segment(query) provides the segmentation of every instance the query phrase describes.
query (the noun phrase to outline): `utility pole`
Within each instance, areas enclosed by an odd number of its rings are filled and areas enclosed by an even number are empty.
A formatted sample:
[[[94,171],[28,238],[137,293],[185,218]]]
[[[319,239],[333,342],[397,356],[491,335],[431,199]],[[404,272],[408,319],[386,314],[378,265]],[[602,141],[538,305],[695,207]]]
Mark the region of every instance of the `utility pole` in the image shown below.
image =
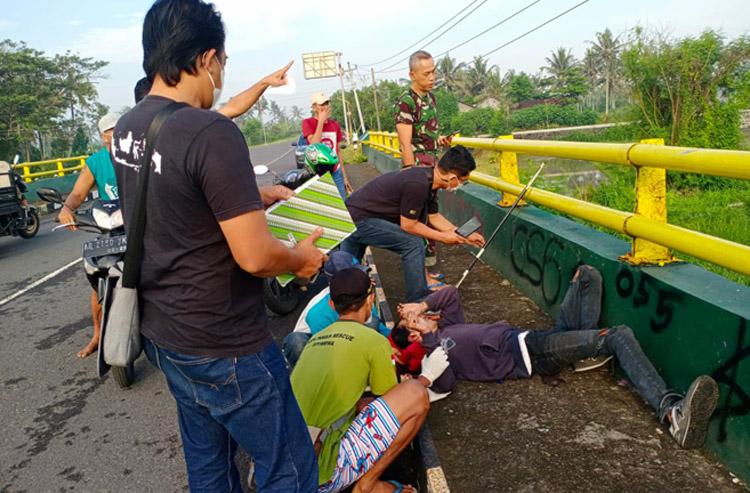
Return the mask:
[[[372,86],[374,102],[378,132],[382,131],[381,130],[381,125],[379,113],[379,108],[377,96],[377,88],[375,76],[374,67],[371,67]]]
[[[342,111],[344,116],[345,124],[345,129],[347,138],[347,142],[351,142],[351,134],[349,124],[349,120],[347,117],[347,107],[345,95],[345,88],[343,74],[345,73],[341,64],[341,53],[337,53],[338,63],[338,70],[341,87],[342,107]]]
[[[357,86],[351,65],[348,61],[348,71],[353,88],[354,96],[361,127],[362,135],[366,134],[366,129],[357,93]]]

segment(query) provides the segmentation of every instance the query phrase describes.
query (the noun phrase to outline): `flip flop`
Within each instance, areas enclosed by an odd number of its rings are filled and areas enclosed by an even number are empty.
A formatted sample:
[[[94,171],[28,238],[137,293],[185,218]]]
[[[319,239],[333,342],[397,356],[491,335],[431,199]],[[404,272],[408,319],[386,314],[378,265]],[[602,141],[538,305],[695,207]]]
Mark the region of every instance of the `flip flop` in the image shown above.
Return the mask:
[[[405,487],[403,484],[395,480],[388,480],[384,482],[391,484],[396,488],[393,493],[402,493]],[[414,491],[418,491],[412,485],[411,487]]]
[[[441,273],[430,273],[430,275],[429,275],[432,279],[440,281],[444,279],[445,279],[445,274]]]
[[[446,284],[442,282],[437,282],[435,283],[429,284],[428,283],[427,288],[431,290],[434,289],[446,286]]]

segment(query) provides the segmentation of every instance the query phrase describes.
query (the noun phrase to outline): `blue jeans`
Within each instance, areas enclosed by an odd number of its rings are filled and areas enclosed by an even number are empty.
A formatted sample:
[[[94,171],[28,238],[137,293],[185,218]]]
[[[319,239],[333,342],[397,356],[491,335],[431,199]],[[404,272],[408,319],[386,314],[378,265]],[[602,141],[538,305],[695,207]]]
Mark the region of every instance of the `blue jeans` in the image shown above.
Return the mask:
[[[661,399],[667,392],[666,384],[643,352],[631,328],[622,325],[607,329],[598,330],[597,326],[601,307],[601,275],[592,267],[584,265],[578,269],[576,278],[572,281],[561,306],[561,312],[553,329],[546,331],[531,331],[526,338],[526,343],[532,362],[533,372],[545,375],[554,375],[560,372],[562,368],[584,359],[592,357],[614,355],[626,375],[637,391],[656,411],[660,412]]]
[[[334,182],[343,200],[346,200],[347,195],[342,168],[345,164],[341,163],[338,168],[334,171],[330,172],[332,176]]]
[[[163,349],[144,337],[145,351],[149,360],[163,372],[176,403],[190,490],[194,492],[242,492],[241,480],[234,463],[234,457],[238,444],[255,460],[257,492],[313,492],[317,490],[318,480],[317,464],[305,422],[292,392],[284,359],[277,345],[273,342],[257,353],[237,358],[223,358],[186,355]]]
[[[342,243],[341,250],[353,254],[357,259],[362,259],[366,246],[373,246],[392,251],[400,255],[406,288],[406,298],[408,302],[416,302],[431,294],[426,285],[425,274],[425,243],[423,238],[404,232],[399,225],[383,219],[375,218],[368,218],[356,223],[357,230]]]
[[[304,348],[312,336],[310,333],[302,332],[291,332],[283,339],[282,346],[282,351],[291,369],[293,369],[299,359]]]

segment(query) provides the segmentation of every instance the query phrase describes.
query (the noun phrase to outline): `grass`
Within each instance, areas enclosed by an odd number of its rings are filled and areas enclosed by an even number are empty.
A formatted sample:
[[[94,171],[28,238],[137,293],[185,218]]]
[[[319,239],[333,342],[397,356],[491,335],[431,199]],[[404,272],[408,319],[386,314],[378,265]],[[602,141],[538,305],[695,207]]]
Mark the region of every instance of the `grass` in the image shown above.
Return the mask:
[[[563,159],[518,156],[522,184],[534,173],[541,161],[546,162],[545,172],[535,184],[540,188],[624,211],[633,211],[635,204],[635,170],[622,166]],[[724,188],[699,189],[695,188],[680,190],[669,188],[667,196],[668,223],[746,245],[750,245],[750,182],[739,180],[722,180]],[[750,277],[678,252],[674,254],[680,259],[694,263],[735,282],[750,286]],[[497,177],[500,169],[494,152],[476,151],[475,156],[479,171]],[[587,179],[581,185],[572,175],[553,177],[548,176],[552,174],[599,170],[603,179],[595,186]],[[630,241],[629,237],[617,234],[607,229],[576,219],[575,220]]]
[[[357,149],[354,148],[354,146],[348,146],[341,150],[342,159],[345,164],[354,164],[366,162],[368,160],[366,156],[361,152],[361,146]]]

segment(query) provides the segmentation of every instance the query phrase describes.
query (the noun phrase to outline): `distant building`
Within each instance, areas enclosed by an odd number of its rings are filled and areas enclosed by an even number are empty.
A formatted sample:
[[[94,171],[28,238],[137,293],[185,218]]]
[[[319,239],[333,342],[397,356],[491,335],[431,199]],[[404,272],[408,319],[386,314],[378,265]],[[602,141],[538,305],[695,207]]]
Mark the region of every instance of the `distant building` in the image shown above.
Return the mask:
[[[459,101],[458,105],[458,109],[459,113],[462,113],[470,111],[476,108],[468,104]]]
[[[475,104],[471,105],[467,103],[461,102],[458,103],[458,107],[459,113],[462,113],[477,109],[488,108],[496,110],[501,108],[501,102],[497,99],[493,97],[485,97]]]

